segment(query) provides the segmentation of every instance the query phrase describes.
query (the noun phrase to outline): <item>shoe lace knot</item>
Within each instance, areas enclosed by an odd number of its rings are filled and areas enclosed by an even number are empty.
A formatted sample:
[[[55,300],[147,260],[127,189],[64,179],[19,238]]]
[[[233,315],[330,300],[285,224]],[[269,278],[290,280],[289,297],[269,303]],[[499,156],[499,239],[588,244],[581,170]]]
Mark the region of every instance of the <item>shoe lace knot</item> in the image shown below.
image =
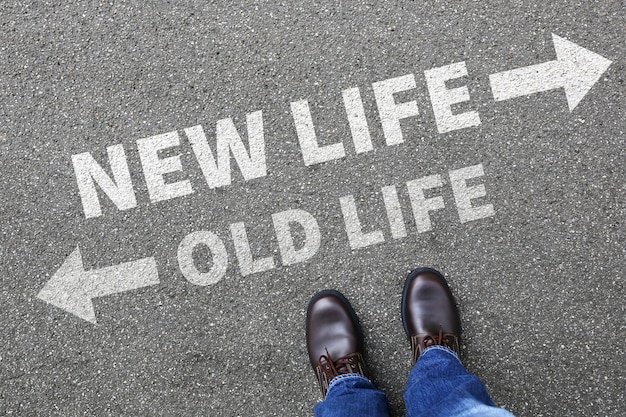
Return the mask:
[[[361,354],[357,352],[348,354],[348,355],[333,359],[326,348],[326,354],[320,356],[316,370],[317,377],[321,386],[323,397],[325,398],[330,382],[334,378],[340,375],[353,373],[365,375],[364,366],[364,360]]]
[[[442,346],[453,350],[457,355],[460,353],[459,340],[458,336],[453,333],[444,333],[441,325],[438,334],[420,334],[414,335],[411,339],[411,345],[412,343],[414,357],[413,358],[414,364],[426,348],[433,346]]]

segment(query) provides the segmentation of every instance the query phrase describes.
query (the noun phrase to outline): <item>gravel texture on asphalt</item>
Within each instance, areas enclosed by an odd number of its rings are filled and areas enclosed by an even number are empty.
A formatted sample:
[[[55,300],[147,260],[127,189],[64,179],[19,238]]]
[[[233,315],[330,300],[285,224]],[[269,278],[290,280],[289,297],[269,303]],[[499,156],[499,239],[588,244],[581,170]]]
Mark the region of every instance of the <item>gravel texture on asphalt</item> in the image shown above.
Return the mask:
[[[626,4],[622,1],[452,1],[406,2],[358,1],[313,2],[231,1],[7,1],[0,3],[0,213],[3,223],[0,236],[0,415],[17,416],[308,416],[320,397],[307,357],[304,334],[305,310],[311,295],[325,288],[337,288],[350,299],[364,326],[370,377],[388,396],[394,417],[404,415],[402,395],[411,360],[399,310],[403,282],[410,269],[426,265],[443,271],[460,305],[464,329],[462,355],[466,366],[484,381],[495,402],[519,416],[614,416],[626,411],[625,311],[626,175],[625,66]],[[571,113],[562,87],[496,103],[488,75],[556,60],[552,32],[614,62]],[[152,257],[157,264],[159,284],[93,298],[96,325],[36,297],[78,246],[86,272]],[[247,145],[246,115],[262,110],[266,175],[247,180],[233,158],[231,184],[213,188],[208,184],[185,130],[201,124],[214,153],[218,121],[230,118]],[[122,146],[136,204],[122,211],[98,188],[102,216],[86,217],[71,156],[87,153],[111,176],[107,147]],[[424,71],[464,61],[468,75],[448,82],[447,88],[467,88],[470,99],[451,107],[455,114],[477,111],[480,125],[439,134]],[[213,233],[225,245],[227,271],[215,284],[196,285],[182,274],[178,252],[184,237],[201,231]],[[271,215],[293,209],[309,212],[318,225],[321,242],[310,258],[286,266]],[[167,184],[186,184],[187,194],[161,201],[151,200],[138,140],[177,131],[180,143],[157,152],[158,159],[181,162],[162,177]],[[404,142],[387,146],[372,84],[408,75],[414,76],[415,87],[394,95],[397,103],[415,102],[420,114],[400,121]],[[290,103],[307,99],[320,146],[343,143],[344,157],[305,166]],[[493,215],[461,223],[449,172],[480,164],[485,175],[467,181],[469,187],[484,187],[485,195],[471,201],[475,207],[492,205]],[[440,197],[445,207],[430,212],[431,229],[419,233],[406,183],[429,176],[441,179],[441,186],[426,191],[426,198]],[[372,141],[372,151],[356,153],[341,92],[358,86]],[[340,201],[352,195],[362,230],[379,241],[363,248],[351,249]],[[264,271],[246,274],[230,226],[243,222],[254,260],[266,260]],[[406,236],[393,236],[381,189],[395,185]],[[200,278],[216,267],[211,251],[201,244],[190,255]],[[291,233],[296,249],[307,243],[306,229],[295,224]]]

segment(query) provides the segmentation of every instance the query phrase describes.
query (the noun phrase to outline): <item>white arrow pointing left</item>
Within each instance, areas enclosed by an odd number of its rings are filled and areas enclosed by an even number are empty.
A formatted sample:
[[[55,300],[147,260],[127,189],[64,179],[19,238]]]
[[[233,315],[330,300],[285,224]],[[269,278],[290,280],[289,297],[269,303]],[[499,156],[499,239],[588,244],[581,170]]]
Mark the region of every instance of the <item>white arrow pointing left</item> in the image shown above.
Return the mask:
[[[37,297],[94,324],[97,322],[92,300],[94,298],[154,285],[159,283],[157,266],[153,257],[137,260],[95,270],[86,271],[83,265],[82,256],[78,245],[75,250],[70,254],[59,269],[38,294]]]

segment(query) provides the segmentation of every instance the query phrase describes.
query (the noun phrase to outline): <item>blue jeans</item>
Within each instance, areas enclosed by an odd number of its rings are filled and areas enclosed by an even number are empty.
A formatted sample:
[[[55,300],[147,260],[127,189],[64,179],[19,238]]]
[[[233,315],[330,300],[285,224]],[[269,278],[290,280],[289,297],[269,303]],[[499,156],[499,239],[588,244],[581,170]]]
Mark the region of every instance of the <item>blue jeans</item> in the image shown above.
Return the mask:
[[[495,407],[480,380],[465,369],[454,352],[444,347],[435,346],[425,349],[409,375],[404,395],[407,417],[423,416],[460,417],[514,417],[504,409]],[[378,417],[389,416],[387,399],[384,393],[374,387],[370,381],[358,374],[347,374],[338,376],[332,380],[325,400],[315,405],[314,410],[315,417]]]

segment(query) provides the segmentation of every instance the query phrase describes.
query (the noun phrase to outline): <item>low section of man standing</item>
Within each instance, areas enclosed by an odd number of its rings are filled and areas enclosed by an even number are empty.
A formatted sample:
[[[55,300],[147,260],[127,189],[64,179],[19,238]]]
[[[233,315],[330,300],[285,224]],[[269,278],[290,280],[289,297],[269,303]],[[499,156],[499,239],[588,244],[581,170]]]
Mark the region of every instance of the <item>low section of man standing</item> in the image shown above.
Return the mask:
[[[481,381],[466,370],[460,361],[459,354],[461,327],[458,309],[444,277],[438,271],[428,268],[419,268],[408,274],[403,290],[401,312],[405,331],[411,343],[414,365],[409,375],[404,395],[407,416],[486,417],[513,417],[505,410],[494,406]],[[358,317],[347,299],[336,290],[326,290],[314,295],[308,306],[306,324],[307,347],[310,361],[321,388],[324,399],[314,407],[315,417],[377,417],[389,415],[387,397],[367,379],[363,351],[363,334]]]

